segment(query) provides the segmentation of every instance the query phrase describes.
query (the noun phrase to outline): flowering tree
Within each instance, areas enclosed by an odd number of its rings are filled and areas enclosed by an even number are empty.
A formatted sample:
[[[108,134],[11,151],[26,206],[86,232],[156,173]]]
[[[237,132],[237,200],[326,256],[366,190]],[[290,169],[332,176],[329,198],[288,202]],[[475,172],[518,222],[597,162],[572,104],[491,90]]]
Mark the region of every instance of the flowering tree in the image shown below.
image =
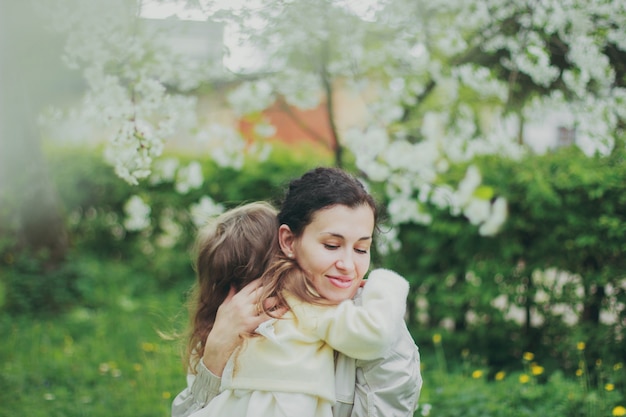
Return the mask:
[[[554,266],[584,275],[585,296],[580,296],[584,316],[606,300],[588,294],[604,294],[603,277],[580,264],[564,265],[554,261],[554,252],[542,245],[543,257],[537,255],[537,241],[557,243],[548,232],[530,240],[519,206],[525,207],[523,201],[507,202],[504,196],[521,197],[497,179],[498,173],[480,171],[479,159],[491,155],[519,162],[532,151],[525,143],[529,123],[542,123],[551,112],[567,113],[566,127],[576,132],[576,144],[590,157],[620,159],[624,140],[626,63],[626,5],[616,1],[570,1],[565,7],[561,1],[422,1],[389,0],[370,3],[327,0],[315,3],[292,1],[257,1],[253,7],[226,14],[226,18],[241,26],[244,39],[265,53],[265,77],[240,86],[233,104],[252,103],[251,107],[241,106],[242,112],[257,112],[280,96],[297,107],[297,91],[280,91],[290,85],[303,86],[299,91],[317,90],[331,120],[337,115],[333,103],[334,87],[351,88],[357,92],[374,92],[373,99],[366,100],[369,112],[363,125],[348,131],[333,130],[333,143],[353,153],[356,165],[371,183],[384,188],[392,224],[398,230],[388,234],[390,248],[398,248],[397,232],[409,248],[404,253],[409,273],[431,260],[433,288],[439,285],[448,296],[439,308],[451,307],[456,315],[452,327],[464,325],[469,304],[498,295],[499,285],[483,286],[468,281],[479,241],[467,229],[468,222],[482,236],[493,236],[501,230],[510,208],[520,216],[503,239],[481,241],[489,247],[482,256],[501,249],[511,257],[500,265],[516,292],[520,282],[527,282],[529,295],[540,282],[533,270]],[[530,305],[517,301],[505,306],[509,313],[518,307],[527,326],[533,325]],[[436,238],[426,241],[424,229],[411,226],[431,224],[435,218],[443,223],[432,225]],[[561,213],[552,213],[563,230],[575,230],[558,220]],[[442,212],[468,221],[451,223]],[[611,286],[622,281],[612,269]],[[411,242],[411,230],[418,230],[414,238],[420,242]],[[410,255],[425,253],[416,261]],[[597,313],[589,322],[598,323]],[[344,161],[340,152],[336,163]]]
[[[171,181],[182,194],[203,184],[196,164],[182,166],[159,160],[166,141],[182,135],[191,135],[197,125],[194,89],[209,79],[216,66],[195,61],[174,50],[168,40],[172,33],[163,27],[156,28],[140,18],[140,2],[133,0],[95,1],[38,1],[30,2],[2,2],[1,56],[2,68],[1,120],[2,132],[2,174],[0,178],[0,193],[2,229],[13,230],[27,248],[48,250],[54,259],[63,259],[66,247],[64,228],[52,185],[49,181],[41,151],[41,138],[68,134],[58,127],[71,124],[85,142],[104,142],[104,156],[121,179],[135,185],[152,174],[151,182]],[[198,138],[221,143],[216,150],[219,163],[225,166],[240,164],[243,138],[222,129],[222,134]],[[129,211],[140,207],[138,197],[129,202]],[[141,223],[129,220],[129,230],[136,230]],[[84,91],[84,97],[75,106],[77,91]],[[62,105],[72,103],[68,109]]]
[[[259,111],[280,96],[293,106],[308,107],[325,101],[338,165],[342,163],[341,148],[345,147],[355,155],[357,167],[373,182],[385,183],[392,223],[427,223],[432,220],[425,207],[429,204],[467,217],[484,236],[496,233],[506,217],[506,203],[493,188],[482,185],[481,174],[471,162],[477,155],[496,154],[516,159],[529,150],[523,145],[525,123],[540,122],[547,111],[563,110],[572,116],[568,127],[576,130],[579,145],[588,153],[609,153],[619,138],[625,116],[624,62],[626,38],[622,29],[626,13],[622,2],[575,1],[565,7],[558,1],[448,1],[422,2],[391,0],[360,4],[330,0],[319,2],[265,1],[217,16],[239,26],[244,40],[263,52],[265,64],[260,72],[268,76],[241,85],[231,102],[242,113]],[[376,98],[367,102],[369,112],[366,123],[353,131],[338,132],[332,94],[340,82],[355,91],[374,90]],[[445,183],[441,177],[454,164],[468,165],[466,178],[458,184]]]
[[[245,78],[228,99],[234,111],[241,116],[259,112],[277,100],[303,109],[325,104],[338,166],[344,163],[344,149],[352,151],[356,165],[371,182],[384,184],[393,225],[431,222],[428,206],[465,216],[484,235],[496,234],[506,217],[507,204],[495,189],[482,183],[482,174],[471,162],[476,155],[495,154],[515,158],[526,152],[522,139],[525,122],[540,119],[547,109],[565,109],[572,115],[571,124],[590,152],[610,152],[624,122],[624,104],[625,6],[620,2],[575,0],[565,9],[559,1],[451,1],[419,2],[399,0],[354,3],[342,0],[245,2],[243,6],[220,11],[214,2],[186,1],[190,8],[237,28],[242,40],[263,53],[254,76]],[[204,182],[193,166],[176,168],[168,174],[155,168],[172,166],[158,161],[166,141],[196,129],[195,89],[216,73],[213,65],[200,66],[180,55],[166,42],[168,33],[151,29],[139,20],[142,1],[124,0],[84,2],[67,0],[58,3],[38,2],[37,14],[46,16],[46,26],[66,36],[63,61],[81,75],[88,89],[80,106],[64,116],[88,121],[107,142],[105,155],[121,178],[134,184],[153,175],[153,180],[173,178],[181,192]],[[333,99],[338,85],[364,95],[373,93],[373,97],[364,101],[368,109],[366,123],[350,131],[339,131]],[[241,166],[244,142],[233,128],[215,126],[195,131],[197,138],[212,143],[216,158],[225,166]],[[452,165],[466,165],[466,173],[461,181],[452,184],[442,178]],[[51,111],[46,120],[56,119],[58,112]]]

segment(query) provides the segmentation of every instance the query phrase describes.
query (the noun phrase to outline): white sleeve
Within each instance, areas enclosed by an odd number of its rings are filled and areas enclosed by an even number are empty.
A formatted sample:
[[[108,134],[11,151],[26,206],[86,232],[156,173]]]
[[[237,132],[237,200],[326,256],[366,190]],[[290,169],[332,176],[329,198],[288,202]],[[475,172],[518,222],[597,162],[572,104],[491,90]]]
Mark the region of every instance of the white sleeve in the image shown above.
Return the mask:
[[[327,309],[327,313],[318,317],[314,325],[314,332],[334,349],[350,357],[357,359],[373,359],[382,356],[396,339],[404,321],[409,284],[404,278],[392,271],[384,269],[376,269],[370,273],[361,296],[361,306],[357,306],[350,300],[346,300],[333,309]]]

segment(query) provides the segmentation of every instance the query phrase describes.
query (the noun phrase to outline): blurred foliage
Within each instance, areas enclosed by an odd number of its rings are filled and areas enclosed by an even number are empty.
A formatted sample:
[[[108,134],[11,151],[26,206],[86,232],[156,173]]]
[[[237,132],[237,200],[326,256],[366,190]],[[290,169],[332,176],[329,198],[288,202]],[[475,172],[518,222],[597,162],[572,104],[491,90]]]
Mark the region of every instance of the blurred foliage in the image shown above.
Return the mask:
[[[95,279],[85,268],[84,259],[91,257],[99,258],[103,266],[109,261],[124,262],[127,268],[135,271],[133,280],[128,283],[134,290],[133,295],[139,292],[154,291],[172,287],[188,287],[194,276],[191,250],[196,234],[196,229],[188,209],[202,197],[207,196],[229,208],[248,201],[261,200],[277,202],[289,180],[298,176],[314,166],[328,164],[328,155],[313,155],[306,147],[297,151],[276,143],[270,158],[265,161],[247,160],[241,171],[219,168],[207,155],[202,166],[205,181],[203,186],[183,194],[176,191],[172,181],[152,185],[148,183],[135,187],[119,180],[110,167],[103,162],[98,150],[86,148],[52,148],[47,150],[47,159],[53,183],[58,195],[71,247],[63,264],[53,267],[47,264],[47,253],[33,253],[18,247],[16,243],[17,231],[4,233],[0,245],[0,293],[4,293],[4,309],[9,312],[43,314],[58,312],[79,304],[91,305],[100,302],[91,295]],[[124,205],[131,195],[139,194],[151,207],[151,228],[138,232],[127,232],[123,225],[125,214]],[[164,232],[160,220],[164,214],[171,216],[181,229],[181,234],[172,246],[158,245],[158,236]],[[187,154],[173,154],[184,164],[193,159]],[[88,271],[94,266],[87,265]]]
[[[618,147],[610,157],[587,157],[573,147],[515,161],[491,156],[472,161],[482,169],[484,187],[492,187],[509,200],[509,218],[499,236],[483,238],[465,218],[431,208],[434,221],[430,226],[402,225],[398,233],[403,248],[389,255],[374,253],[375,264],[395,269],[410,279],[409,323],[418,345],[426,345],[434,332],[444,335],[447,351],[456,357],[462,352],[480,359],[487,370],[519,371],[519,360],[524,351],[536,352],[549,372],[560,370],[571,377],[579,370],[580,358],[575,344],[586,342],[585,359],[589,362],[619,363],[626,361],[623,334],[625,315],[624,261],[626,216],[626,170],[623,148]],[[206,195],[228,208],[252,200],[278,201],[287,182],[314,166],[330,164],[329,157],[278,146],[267,161],[247,161],[241,171],[219,168],[207,158],[203,163],[204,186],[182,194],[176,191],[172,182],[132,187],[118,180],[93,149],[49,149],[48,156],[52,178],[60,198],[72,247],[63,266],[52,269],[46,264],[46,254],[17,251],[9,234],[0,243],[0,297],[2,310],[16,317],[24,313],[39,315],[71,311],[75,308],[102,309],[114,303],[131,304],[147,295],[174,292],[183,295],[195,278],[191,250],[196,232],[188,207]],[[141,232],[128,232],[123,228],[125,201],[137,193],[151,206],[151,227]],[[166,212],[182,230],[177,240],[171,245],[158,244],[163,230],[159,219]],[[541,274],[548,270],[562,271],[572,278],[559,286]],[[569,305],[576,316],[576,325],[567,324],[562,313],[553,309],[558,305]],[[451,184],[463,177],[466,166],[453,166],[444,180]],[[493,301],[504,296],[508,307],[514,307],[523,315],[515,319]],[[616,313],[615,323],[599,319],[603,309]],[[183,163],[192,159],[180,154]]]
[[[401,251],[387,258],[384,263],[406,275],[412,284],[411,316],[418,342],[425,342],[434,328],[446,332],[449,348],[456,352],[469,348],[489,358],[488,366],[497,367],[515,363],[525,349],[542,354],[547,367],[573,373],[578,369],[578,360],[573,351],[577,341],[587,342],[585,353],[590,361],[603,358],[617,362],[626,360],[626,342],[623,337],[626,320],[626,257],[626,162],[624,148],[618,147],[610,157],[587,157],[575,147],[566,147],[541,156],[533,155],[517,160],[488,156],[474,161],[483,173],[483,184],[494,188],[508,200],[509,217],[502,231],[496,237],[482,238],[466,219],[433,209],[434,222],[429,226],[403,225],[398,236],[403,245]],[[517,321],[507,317],[505,309],[498,308],[493,301],[500,296],[506,296],[507,305],[515,307],[521,314]],[[571,309],[577,324],[566,324],[562,309],[564,305]],[[568,278],[550,279],[544,276],[549,271],[560,271]],[[463,170],[452,169],[449,174],[456,181],[460,180]],[[601,320],[602,311],[611,312],[615,321]],[[416,308],[414,304],[426,299],[427,309]]]

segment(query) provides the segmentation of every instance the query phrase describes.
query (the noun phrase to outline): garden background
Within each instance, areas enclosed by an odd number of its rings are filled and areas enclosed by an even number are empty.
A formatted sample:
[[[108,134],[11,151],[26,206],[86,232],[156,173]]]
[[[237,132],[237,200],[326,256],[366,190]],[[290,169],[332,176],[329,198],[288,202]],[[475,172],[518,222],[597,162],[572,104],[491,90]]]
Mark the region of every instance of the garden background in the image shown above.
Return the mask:
[[[254,199],[278,202],[287,181],[318,165],[338,165],[360,177],[387,210],[373,255],[373,266],[389,267],[404,275],[411,284],[406,319],[422,354],[424,386],[416,415],[449,416],[626,416],[626,330],[626,153],[624,129],[626,90],[626,7],[620,2],[573,1],[566,9],[558,1],[389,1],[245,2],[241,7],[217,11],[216,2],[188,1],[179,10],[170,1],[0,2],[2,92],[0,96],[0,324],[0,415],[63,416],[137,415],[167,416],[174,396],[186,386],[180,348],[187,320],[184,300],[194,280],[191,247],[197,230],[209,216]],[[235,44],[254,53],[246,61],[224,62],[220,50],[230,41],[232,59]],[[159,6],[178,11],[178,16],[164,21],[146,19],[147,9]]]

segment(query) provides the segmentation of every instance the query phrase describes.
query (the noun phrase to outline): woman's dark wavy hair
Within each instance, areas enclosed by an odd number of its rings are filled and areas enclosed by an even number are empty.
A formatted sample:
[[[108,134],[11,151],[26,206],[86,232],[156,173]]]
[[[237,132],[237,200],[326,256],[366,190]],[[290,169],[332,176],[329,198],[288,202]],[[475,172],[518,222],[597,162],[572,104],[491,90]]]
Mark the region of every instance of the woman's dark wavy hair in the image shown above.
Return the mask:
[[[374,199],[356,177],[339,168],[327,167],[319,167],[309,171],[299,178],[291,181],[280,206],[278,217],[279,224],[286,224],[296,236],[301,236],[306,226],[313,221],[313,217],[318,211],[338,205],[342,205],[353,208],[365,205],[370,207],[374,214],[374,224],[377,225],[380,217],[380,209]]]

